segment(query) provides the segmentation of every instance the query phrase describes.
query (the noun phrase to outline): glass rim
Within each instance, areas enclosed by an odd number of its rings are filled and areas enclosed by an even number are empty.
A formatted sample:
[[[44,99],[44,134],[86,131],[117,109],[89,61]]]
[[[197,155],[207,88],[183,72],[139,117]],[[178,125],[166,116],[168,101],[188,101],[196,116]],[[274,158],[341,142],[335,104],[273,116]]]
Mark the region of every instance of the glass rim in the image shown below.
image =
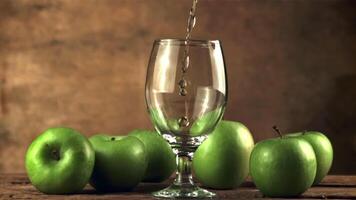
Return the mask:
[[[168,44],[177,45],[186,46],[184,45],[193,46],[204,46],[213,44],[218,45],[216,44],[221,44],[220,40],[215,40],[217,39],[211,40],[193,39],[189,39],[187,44],[185,39],[181,39],[175,38],[177,39],[158,39],[154,40],[154,44],[163,44],[170,45]]]

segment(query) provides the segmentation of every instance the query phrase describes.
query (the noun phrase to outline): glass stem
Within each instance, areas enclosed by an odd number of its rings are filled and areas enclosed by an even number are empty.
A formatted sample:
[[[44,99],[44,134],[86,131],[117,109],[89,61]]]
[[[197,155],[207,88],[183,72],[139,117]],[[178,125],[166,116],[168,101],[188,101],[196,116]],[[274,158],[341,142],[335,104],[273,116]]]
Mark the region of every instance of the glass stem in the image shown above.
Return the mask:
[[[177,185],[183,187],[190,187],[194,186],[194,182],[193,182],[191,170],[192,156],[193,153],[180,153],[180,151],[177,155],[176,159],[177,163],[177,168],[176,177],[174,181],[174,185]]]

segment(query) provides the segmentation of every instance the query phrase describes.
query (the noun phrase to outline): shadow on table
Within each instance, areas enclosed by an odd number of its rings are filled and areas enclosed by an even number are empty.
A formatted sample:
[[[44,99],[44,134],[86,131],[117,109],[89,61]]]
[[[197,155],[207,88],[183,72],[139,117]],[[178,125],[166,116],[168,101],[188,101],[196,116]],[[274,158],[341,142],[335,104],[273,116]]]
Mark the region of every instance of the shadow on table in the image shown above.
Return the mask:
[[[155,191],[157,191],[169,186],[169,183],[164,183],[141,183],[136,187],[133,190],[121,192],[99,192],[97,191],[92,187],[88,185],[84,190],[76,194],[87,195],[101,195],[120,194],[130,195],[145,194],[150,194]]]

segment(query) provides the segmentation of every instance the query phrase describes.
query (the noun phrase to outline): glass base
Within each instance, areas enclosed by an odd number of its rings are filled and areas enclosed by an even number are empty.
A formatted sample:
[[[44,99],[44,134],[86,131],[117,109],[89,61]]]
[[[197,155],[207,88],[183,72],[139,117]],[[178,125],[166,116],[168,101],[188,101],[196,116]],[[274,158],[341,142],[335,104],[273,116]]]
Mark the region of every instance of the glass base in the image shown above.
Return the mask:
[[[152,193],[153,196],[159,198],[191,198],[210,199],[216,197],[216,194],[214,193],[194,185],[185,186],[179,186],[174,184],[162,190],[155,192]]]

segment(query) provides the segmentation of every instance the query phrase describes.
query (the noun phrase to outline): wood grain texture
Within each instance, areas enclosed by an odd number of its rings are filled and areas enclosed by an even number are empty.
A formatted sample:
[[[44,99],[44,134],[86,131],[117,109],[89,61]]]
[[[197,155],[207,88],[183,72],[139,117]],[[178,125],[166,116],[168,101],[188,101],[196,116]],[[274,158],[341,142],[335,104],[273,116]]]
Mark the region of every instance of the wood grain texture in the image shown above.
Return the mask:
[[[67,126],[77,129],[87,136],[100,132],[122,135],[136,128],[152,128],[146,109],[144,98],[144,85],[146,69],[153,40],[157,38],[180,38],[184,36],[186,22],[191,0],[55,0],[0,0],[0,171],[5,172],[24,172],[24,157],[27,147],[36,136],[49,127],[56,126]],[[270,127],[277,125],[285,132],[304,130],[318,130],[323,132],[331,139],[335,149],[335,160],[331,173],[356,174],[356,127],[353,122],[356,117],[356,2],[347,0],[304,0],[294,1],[276,0],[256,1],[234,0],[201,0],[199,4],[197,25],[192,38],[211,39],[220,39],[223,45],[228,72],[229,86],[229,100],[224,119],[241,121],[249,127],[256,141],[276,136]]]
[[[88,186],[81,194],[69,195],[46,195],[37,191],[30,183],[25,174],[0,174],[0,199],[106,199],[125,199],[129,200],[150,199],[156,199],[149,195],[151,192],[167,187],[170,181],[164,182],[165,183],[151,184],[147,183],[141,184],[132,192],[103,194],[97,194],[94,189]],[[289,198],[288,199],[356,199],[356,176],[327,176],[320,185],[311,188],[299,197]],[[248,180],[239,188],[232,190],[214,190],[218,195],[220,199],[261,199],[259,198],[268,199],[270,198],[263,198],[263,196],[254,186],[252,182]]]

